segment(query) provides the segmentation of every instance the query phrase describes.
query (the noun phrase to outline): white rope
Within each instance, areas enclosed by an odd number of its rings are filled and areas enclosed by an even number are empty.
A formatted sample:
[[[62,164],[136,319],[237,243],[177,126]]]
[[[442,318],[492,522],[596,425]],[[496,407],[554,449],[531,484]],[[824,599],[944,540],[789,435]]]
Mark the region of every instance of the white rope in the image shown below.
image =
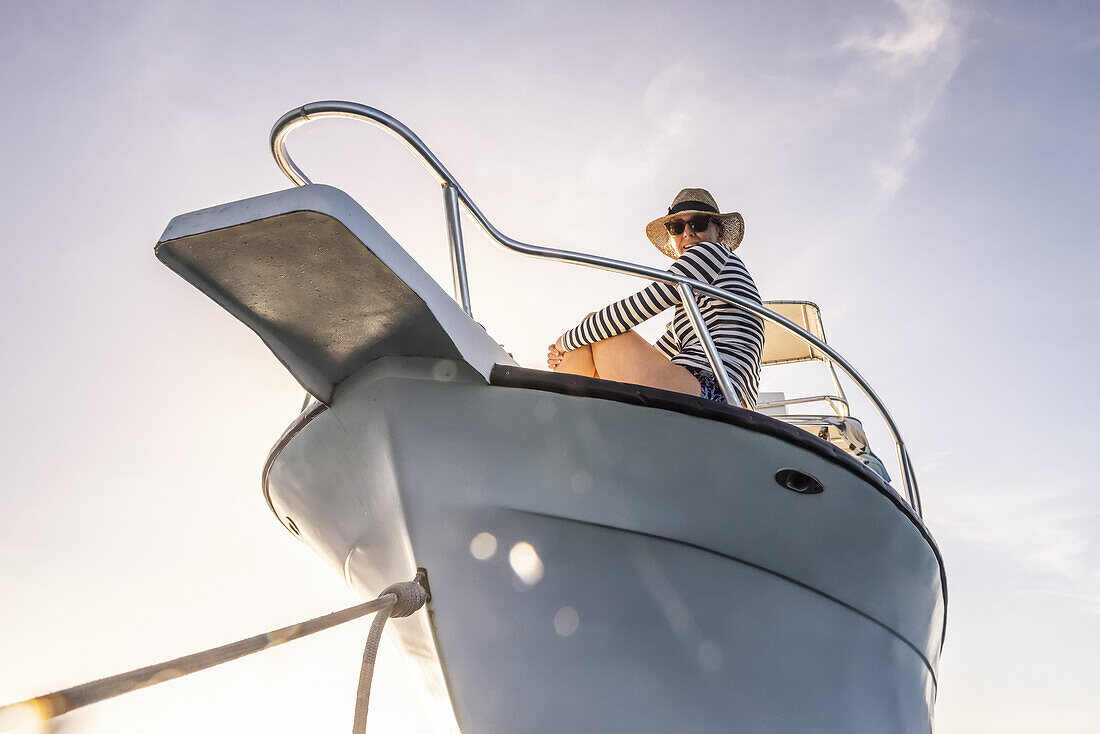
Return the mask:
[[[384,626],[390,615],[388,608],[378,611],[373,619],[364,649],[356,701],[352,730],[353,734],[364,734],[366,729],[366,722],[374,663],[378,650]]]
[[[427,600],[427,591],[420,583],[413,581],[391,585],[382,591],[378,598],[392,597],[394,601],[393,605],[379,610],[373,619],[364,649],[353,722],[352,734],[365,734],[371,682],[373,676],[374,664],[386,621],[391,617],[405,617],[419,609]]]
[[[387,587],[376,599],[290,626],[200,652],[79,685],[19,702],[0,706],[0,731],[8,731],[58,716],[81,707],[193,673],[330,628],[375,612],[364,655],[355,714],[356,734],[364,732],[374,662],[385,621],[390,617],[406,617],[424,605],[429,598],[423,583],[427,573],[420,568],[413,581],[403,582]]]

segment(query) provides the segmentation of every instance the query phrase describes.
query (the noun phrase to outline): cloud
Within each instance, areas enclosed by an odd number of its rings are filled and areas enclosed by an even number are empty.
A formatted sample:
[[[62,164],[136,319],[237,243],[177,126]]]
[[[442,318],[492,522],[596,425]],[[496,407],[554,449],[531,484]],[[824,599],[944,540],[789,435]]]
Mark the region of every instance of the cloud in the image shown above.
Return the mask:
[[[944,0],[892,0],[900,12],[900,18],[886,28],[877,30],[863,29],[847,35],[834,47],[838,53],[853,52],[862,60],[863,66],[853,69],[853,78],[868,95],[880,95],[891,102],[897,113],[890,142],[868,164],[868,169],[887,200],[903,186],[922,151],[920,139],[966,51],[963,42],[966,16]]]
[[[1100,34],[1083,40],[1079,42],[1072,47],[1072,51],[1079,53],[1090,53],[1100,48]]]
[[[814,274],[825,260],[836,260],[902,187],[924,152],[923,141],[948,83],[963,57],[965,17],[942,1],[902,0],[855,6],[834,24],[826,27],[810,16],[794,26],[768,9],[745,15],[742,43],[701,42],[637,59],[634,81],[615,87],[618,77],[607,74],[608,93],[585,107],[584,117],[592,123],[568,129],[569,139],[556,132],[540,166],[568,177],[570,186],[547,183],[539,201],[550,211],[570,212],[558,229],[547,229],[545,236],[584,249],[583,235],[597,231],[574,227],[574,223],[601,220],[601,237],[592,244],[607,254],[636,260],[638,226],[683,186],[708,186],[723,205],[746,211],[756,243],[806,243],[805,256],[787,272]],[[608,225],[608,203],[613,201],[615,214]],[[573,151],[565,168],[561,149]]]
[[[654,149],[667,153],[661,162],[667,170],[682,160],[699,160],[701,150],[744,174],[735,180],[740,190],[767,180],[817,184],[810,197],[831,199],[820,204],[845,232],[844,216],[863,220],[886,205],[904,185],[923,152],[922,140],[965,53],[966,14],[943,0],[894,0],[881,6],[896,10],[887,21],[861,10],[842,25],[858,30],[817,37],[795,50],[781,45],[741,51],[697,47],[655,73],[645,90],[641,109],[651,122],[648,159],[652,162]],[[803,193],[788,185],[781,190],[796,197]]]
[[[896,74],[903,74],[926,66],[930,60],[946,53],[957,35],[951,5],[943,0],[892,0],[902,15],[900,23],[878,32],[864,30],[853,33],[843,39],[838,46],[839,49],[854,49],[865,53],[875,61],[881,71]]]
[[[1012,486],[992,481],[985,490],[977,486],[942,487],[936,499],[940,505],[935,512],[935,531],[937,535],[979,547],[1005,559],[1008,564],[1040,576],[1042,591],[1081,600],[1093,614],[1100,614],[1100,543],[1096,529],[1099,512],[1084,505],[1088,499],[1084,487],[1078,487],[1069,482],[1047,477],[1041,480]]]

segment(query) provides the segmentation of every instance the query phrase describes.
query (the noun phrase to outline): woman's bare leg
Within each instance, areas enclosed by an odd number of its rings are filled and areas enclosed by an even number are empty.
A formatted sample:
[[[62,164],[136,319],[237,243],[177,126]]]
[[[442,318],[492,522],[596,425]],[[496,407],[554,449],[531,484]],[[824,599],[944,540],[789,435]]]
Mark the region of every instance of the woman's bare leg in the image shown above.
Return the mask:
[[[560,364],[556,367],[555,372],[592,377],[600,377],[593,360],[593,354],[591,345],[585,345],[580,348],[565,353]]]
[[[567,352],[555,369],[556,372],[599,378],[653,387],[698,396],[700,391],[699,381],[684,368],[674,364],[661,352],[632,330],[620,335]]]
[[[593,343],[591,347],[591,360],[600,378],[642,385],[698,396],[700,392],[699,381],[684,368],[671,362],[665,355],[632,330],[611,338]],[[575,352],[569,352],[567,357]]]

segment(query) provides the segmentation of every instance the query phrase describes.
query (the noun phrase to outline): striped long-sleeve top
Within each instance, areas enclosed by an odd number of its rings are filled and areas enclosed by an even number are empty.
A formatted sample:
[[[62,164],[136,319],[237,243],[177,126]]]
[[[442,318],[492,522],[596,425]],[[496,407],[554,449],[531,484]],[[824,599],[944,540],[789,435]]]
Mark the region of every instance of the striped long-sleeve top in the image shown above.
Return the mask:
[[[711,371],[705,352],[682,305],[678,289],[672,285],[655,282],[635,294],[601,309],[561,336],[563,346],[569,351],[620,334],[674,306],[674,319],[655,346],[675,364]],[[760,318],[704,294],[696,294],[704,321],[742,404],[751,408],[756,405],[764,329]],[[701,242],[691,247],[674,262],[669,272],[693,278],[720,288],[759,304],[761,300],[755,284],[740,258],[724,245],[713,242]]]

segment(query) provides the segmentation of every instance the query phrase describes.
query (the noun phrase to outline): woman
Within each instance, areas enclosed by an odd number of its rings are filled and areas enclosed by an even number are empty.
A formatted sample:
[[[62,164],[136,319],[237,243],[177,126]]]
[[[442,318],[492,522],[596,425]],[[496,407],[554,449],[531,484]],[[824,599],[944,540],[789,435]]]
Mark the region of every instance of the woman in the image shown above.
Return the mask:
[[[556,371],[654,387],[725,402],[718,382],[712,372],[700,340],[696,337],[675,286],[656,282],[637,293],[588,316],[549,347],[548,366]],[[759,292],[743,263],[733,252],[743,239],[744,223],[740,213],[721,214],[712,196],[705,189],[682,189],[664,215],[646,226],[646,235],[657,248],[676,261],[668,271],[705,282],[760,304]],[[741,405],[751,409],[756,403],[764,325],[758,317],[703,294],[697,294],[699,308]],[[655,347],[631,329],[674,305],[676,315]]]

